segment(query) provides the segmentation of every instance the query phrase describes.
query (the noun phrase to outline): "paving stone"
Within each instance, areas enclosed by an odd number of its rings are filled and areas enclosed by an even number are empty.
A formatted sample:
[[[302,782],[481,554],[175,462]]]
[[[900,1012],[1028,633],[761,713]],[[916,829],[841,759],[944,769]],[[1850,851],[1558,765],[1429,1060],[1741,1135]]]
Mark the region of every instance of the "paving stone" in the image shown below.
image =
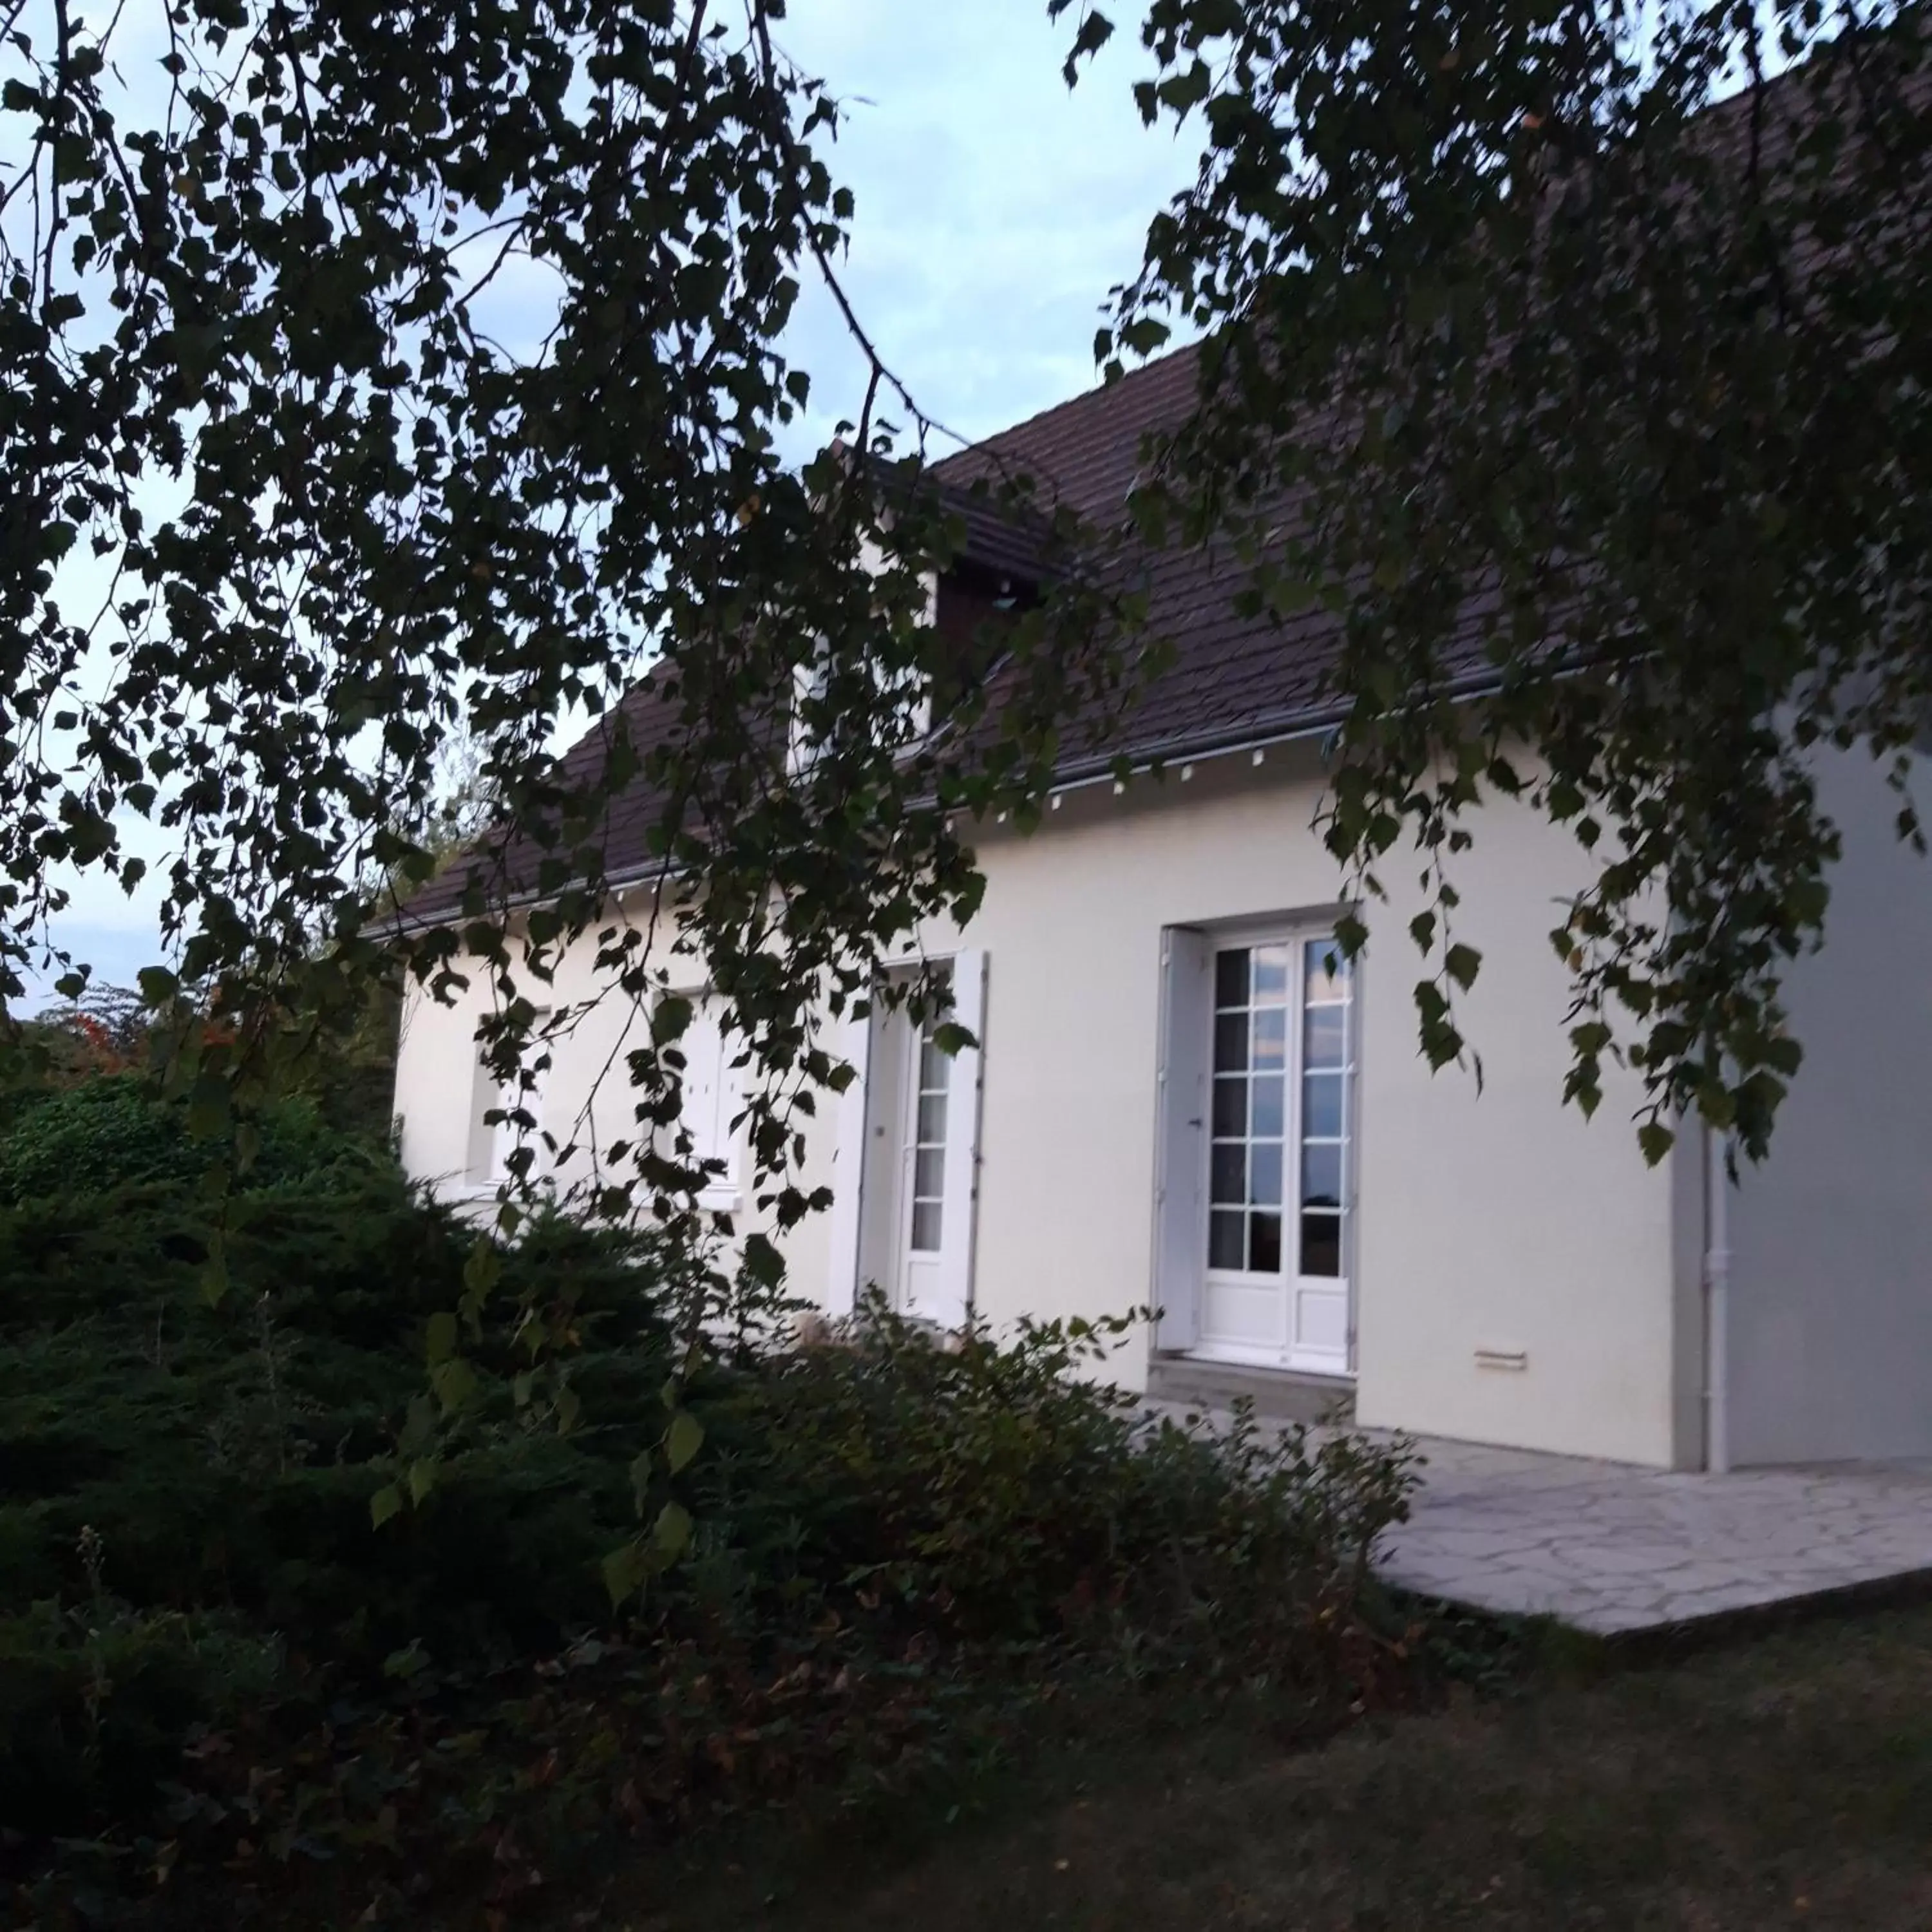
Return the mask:
[[[1722,1477],[1662,1471],[1466,1444],[1426,1441],[1418,1444],[1425,1460],[1410,1521],[1386,1540],[1380,1567],[1393,1583],[1494,1612],[1554,1615],[1580,1628],[1606,1634],[1636,1631],[1862,1584],[1932,1572],[1932,1460],[1737,1472]]]

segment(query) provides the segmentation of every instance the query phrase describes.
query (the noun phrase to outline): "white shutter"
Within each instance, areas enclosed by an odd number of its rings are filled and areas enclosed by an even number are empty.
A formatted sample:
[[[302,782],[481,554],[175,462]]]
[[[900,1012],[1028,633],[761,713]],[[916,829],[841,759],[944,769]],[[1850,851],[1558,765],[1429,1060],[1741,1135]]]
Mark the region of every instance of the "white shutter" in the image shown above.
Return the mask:
[[[720,1166],[698,1197],[701,1206],[729,1211],[738,1205],[742,1179],[738,1135],[733,1124],[742,1104],[742,1071],[732,1065],[738,1042],[725,1034],[726,1006],[719,996],[708,993],[694,998],[692,1018],[677,1044],[685,1058],[682,1111],[682,1123],[691,1138],[693,1162]]]
[[[692,1161],[702,1162],[717,1156],[717,1077],[722,1043],[713,999],[707,994],[693,998],[691,1019],[674,1045],[683,1060],[680,1106],[682,1125],[691,1139]]]
[[[1190,1349],[1197,1344],[1206,1231],[1203,1190],[1208,1084],[1207,1056],[1211,947],[1207,934],[1198,929],[1176,927],[1163,932],[1156,1108],[1153,1297],[1160,1312],[1155,1345],[1164,1352]]]
[[[950,1330],[964,1326],[972,1306],[983,1047],[963,1048],[954,1058],[948,1084],[947,1117],[940,1256],[931,1301],[918,1311]],[[988,959],[985,950],[962,950],[953,960],[952,1020],[983,1041]]]
[[[856,1304],[859,1288],[868,1114],[868,1065],[873,1022],[871,1016],[856,1016],[848,1012],[844,1020],[840,1054],[854,1069],[855,1078],[838,1098],[837,1135],[832,1183],[829,1267],[823,1299],[826,1312],[835,1317],[850,1314]]]
[[[496,1081],[484,1061],[482,1046],[478,1048],[478,1077],[482,1089],[478,1119],[487,1109],[520,1110],[528,1114],[536,1124],[526,1130],[507,1118],[488,1130],[488,1156],[480,1178],[488,1184],[496,1185],[510,1178],[510,1156],[527,1144],[533,1157],[526,1178],[535,1181],[550,1172],[551,1152],[543,1139],[547,1090],[553,1067],[534,1064],[548,1054],[554,1062],[561,1042],[542,1037],[550,1017],[549,1009],[536,1011],[522,1056],[522,1065],[532,1072],[532,1083],[526,1090],[517,1077],[506,1082]]]

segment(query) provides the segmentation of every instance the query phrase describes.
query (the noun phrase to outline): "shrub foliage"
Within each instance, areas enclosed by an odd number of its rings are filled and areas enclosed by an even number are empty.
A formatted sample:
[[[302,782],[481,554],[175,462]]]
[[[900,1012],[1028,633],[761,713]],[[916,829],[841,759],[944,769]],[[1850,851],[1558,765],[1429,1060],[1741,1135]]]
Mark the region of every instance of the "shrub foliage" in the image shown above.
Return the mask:
[[[532,1379],[519,1334],[482,1330],[463,1358],[478,1382],[453,1422],[434,1414],[423,1375],[478,1238],[459,1215],[408,1187],[389,1160],[296,1112],[225,1208],[229,1292],[203,1298],[206,1148],[170,1146],[131,1086],[34,1108],[2,1143],[12,1198],[0,1210],[0,1823],[23,1920],[56,1923],[290,1922],[469,1923],[537,1898],[544,1867],[806,1792],[859,1803],[1008,1749],[1082,1686],[1188,1674],[1203,1687],[1262,1682],[1308,1711],[1402,1695],[1408,1672],[1400,1622],[1376,1602],[1365,1566],[1376,1536],[1404,1509],[1405,1461],[1346,1440],[1150,1426],[1091,1372],[1118,1330],[1051,1328],[940,1347],[875,1307],[848,1334],[806,1347],[744,1340],[689,1372],[679,1292],[651,1238],[541,1216],[499,1255],[506,1305],[572,1336],[566,1384]],[[370,1501],[451,1428],[462,1441],[424,1504],[377,1526]],[[639,1522],[688,1524],[677,1552],[614,1611]],[[22,1178],[58,1144],[98,1190],[30,1196]]]

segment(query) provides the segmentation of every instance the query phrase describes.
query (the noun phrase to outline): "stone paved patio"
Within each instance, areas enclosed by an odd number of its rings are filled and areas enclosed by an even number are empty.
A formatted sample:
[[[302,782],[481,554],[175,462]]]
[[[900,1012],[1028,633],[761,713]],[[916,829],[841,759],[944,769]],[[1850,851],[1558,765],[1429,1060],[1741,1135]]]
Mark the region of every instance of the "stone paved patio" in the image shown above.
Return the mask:
[[[1932,1462],[1757,1469],[1713,1477],[1441,1442],[1424,1443],[1429,1466],[1410,1521],[1389,1539],[1382,1568],[1392,1582],[1496,1612],[1547,1613],[1587,1632],[1609,1635],[1654,1629],[1932,1571]]]
[[[1546,1614],[1592,1634],[1631,1634],[1932,1572],[1932,1461],[1756,1469],[1714,1477],[1428,1439],[1417,1445],[1428,1460],[1411,1520],[1388,1538],[1380,1567],[1390,1581],[1425,1594],[1504,1614]]]

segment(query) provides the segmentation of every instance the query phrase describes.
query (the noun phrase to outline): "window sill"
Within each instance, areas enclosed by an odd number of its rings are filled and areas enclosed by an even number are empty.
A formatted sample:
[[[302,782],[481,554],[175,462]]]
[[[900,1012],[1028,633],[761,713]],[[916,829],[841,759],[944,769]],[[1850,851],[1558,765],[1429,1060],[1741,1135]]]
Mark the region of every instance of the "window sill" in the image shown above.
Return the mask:
[[[454,1203],[473,1203],[495,1200],[506,1182],[495,1180],[485,1181],[468,1180],[440,1190],[441,1198]],[[554,1186],[548,1176],[536,1177],[532,1184],[540,1191],[554,1193]]]
[[[504,1183],[495,1180],[484,1181],[467,1180],[445,1186],[437,1190],[439,1198],[452,1204],[464,1205],[495,1202]],[[742,1188],[735,1187],[704,1189],[695,1196],[694,1205],[703,1212],[736,1214],[743,1212],[746,1202]],[[539,1177],[536,1184],[540,1190],[554,1193],[548,1177]]]

